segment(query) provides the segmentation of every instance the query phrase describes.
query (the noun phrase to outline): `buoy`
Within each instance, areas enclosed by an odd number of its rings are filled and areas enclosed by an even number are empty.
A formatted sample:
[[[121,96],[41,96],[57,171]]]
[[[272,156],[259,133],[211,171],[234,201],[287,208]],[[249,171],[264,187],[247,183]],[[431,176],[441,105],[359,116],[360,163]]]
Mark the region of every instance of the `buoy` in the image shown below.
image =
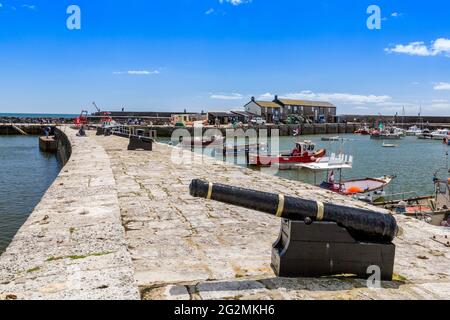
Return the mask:
[[[360,188],[356,186],[354,186],[350,187],[347,191],[347,192],[352,194],[359,193],[363,193],[363,190]]]

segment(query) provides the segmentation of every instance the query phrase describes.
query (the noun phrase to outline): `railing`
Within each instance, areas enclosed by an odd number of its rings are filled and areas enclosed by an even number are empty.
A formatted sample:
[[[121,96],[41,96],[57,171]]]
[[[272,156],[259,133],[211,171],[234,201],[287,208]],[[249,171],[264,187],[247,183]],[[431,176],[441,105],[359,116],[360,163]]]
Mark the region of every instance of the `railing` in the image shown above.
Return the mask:
[[[111,128],[111,134],[123,137],[128,137],[128,138],[132,136],[137,137],[149,138],[155,141],[157,140],[157,131],[155,130],[148,130],[135,128],[131,126],[119,125]]]

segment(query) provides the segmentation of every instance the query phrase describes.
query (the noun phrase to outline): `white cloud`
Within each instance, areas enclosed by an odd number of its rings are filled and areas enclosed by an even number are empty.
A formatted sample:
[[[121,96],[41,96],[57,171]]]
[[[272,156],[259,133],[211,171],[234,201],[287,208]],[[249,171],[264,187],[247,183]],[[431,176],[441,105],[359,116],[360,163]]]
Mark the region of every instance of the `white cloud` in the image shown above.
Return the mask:
[[[36,5],[24,4],[20,7],[31,10],[35,10],[37,7]]]
[[[251,3],[252,0],[220,0],[218,1],[222,4],[225,3],[229,3],[233,5],[233,6],[237,6],[248,3]]]
[[[315,93],[311,91],[302,91],[298,93],[290,93],[282,96],[291,99],[297,99],[314,100],[327,101],[357,105],[366,104],[370,103],[375,104],[385,103],[393,99],[389,96],[385,95],[381,96],[373,95],[364,95],[345,93]]]
[[[211,99],[224,100],[240,100],[244,98],[243,95],[242,95],[238,93],[234,93],[230,94],[211,94],[210,97]]]
[[[425,107],[425,110],[434,111],[445,111],[449,112],[450,108],[450,103],[443,101],[439,102],[434,102],[430,105]]]
[[[268,93],[265,93],[259,96],[258,99],[259,100],[273,100],[275,95],[271,93],[267,92]]]
[[[160,71],[156,70],[152,71],[142,70],[131,70],[129,71],[119,71],[113,72],[113,74],[120,75],[120,74],[137,75],[153,75],[160,74]]]
[[[413,42],[405,45],[401,44],[398,44],[390,48],[385,48],[385,52],[390,53],[395,53],[406,54],[416,56],[435,56],[443,54],[450,56],[450,39],[443,38],[439,38],[431,43],[428,47],[425,43],[421,41]]]
[[[212,8],[211,8],[204,13],[207,15],[209,15],[215,12],[216,11]]]
[[[412,43],[405,45],[400,44],[396,45],[392,48],[387,48],[386,47],[385,52],[390,53],[398,53],[411,55],[422,56],[428,56],[432,55],[432,53],[425,44],[424,42],[412,42]]]
[[[440,91],[445,90],[450,90],[450,83],[443,82],[439,82],[434,85],[434,90]]]
[[[348,104],[355,105],[374,104],[381,105],[385,104],[390,103],[392,97],[385,95],[380,96],[374,95],[364,95],[345,93],[315,93],[309,90],[305,90],[297,93],[289,93],[278,96],[289,99],[305,100],[328,101],[338,103]],[[268,92],[263,94],[258,97],[259,100],[274,100],[274,94]]]

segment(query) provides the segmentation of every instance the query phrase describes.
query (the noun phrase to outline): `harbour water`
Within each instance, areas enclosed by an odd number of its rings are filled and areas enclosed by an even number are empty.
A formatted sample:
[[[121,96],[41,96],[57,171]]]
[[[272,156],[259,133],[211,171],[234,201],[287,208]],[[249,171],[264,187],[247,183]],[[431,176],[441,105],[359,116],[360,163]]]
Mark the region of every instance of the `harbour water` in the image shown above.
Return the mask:
[[[25,221],[35,206],[39,203],[40,199],[59,173],[61,166],[55,155],[43,153],[39,150],[38,137],[34,136],[0,136],[0,235],[0,254],[4,251],[17,231]]]
[[[394,148],[383,148],[383,140],[373,140],[368,136],[363,136],[351,134],[344,134],[339,137],[344,138],[344,142],[327,142],[321,141],[321,137],[330,137],[334,135],[317,135],[294,137],[280,137],[280,151],[287,151],[292,150],[297,140],[310,140],[317,144],[316,150],[323,148],[327,150],[327,154],[343,152],[344,154],[353,156],[353,168],[342,170],[342,180],[360,179],[369,177],[376,178],[387,175],[396,177],[390,185],[385,189],[388,199],[399,199],[430,195],[434,193],[433,175],[438,172],[441,178],[447,178],[446,171],[446,153],[450,151],[450,147],[437,140],[422,140],[415,137],[405,137],[400,140],[392,140],[387,142],[399,146]],[[279,170],[277,175],[291,180],[295,180],[318,185],[326,179],[326,173],[319,173],[315,174],[305,169],[298,170]],[[338,174],[334,173],[337,180]],[[232,162],[231,158],[226,160]],[[242,164],[244,159],[240,159]]]
[[[349,180],[370,177],[376,178],[386,175],[397,176],[385,190],[387,194],[395,194],[397,198],[402,198],[404,193],[407,198],[434,194],[433,175],[438,171],[440,177],[447,178],[446,167],[446,153],[450,151],[448,146],[437,140],[422,140],[415,137],[405,137],[400,140],[393,140],[386,142],[399,145],[394,148],[383,148],[383,140],[373,140],[368,136],[348,134],[340,136],[349,140],[345,142],[321,142],[321,136],[302,136],[301,139],[307,139],[317,143],[317,147],[327,149],[328,153],[338,151],[342,148],[345,154],[353,155],[353,169],[343,170],[343,179]],[[279,175],[286,178],[298,180],[314,184],[314,174],[305,170],[296,171],[280,171]],[[282,137],[280,144],[281,150],[289,150],[297,138]],[[324,174],[317,174],[316,182],[319,184],[326,178]]]

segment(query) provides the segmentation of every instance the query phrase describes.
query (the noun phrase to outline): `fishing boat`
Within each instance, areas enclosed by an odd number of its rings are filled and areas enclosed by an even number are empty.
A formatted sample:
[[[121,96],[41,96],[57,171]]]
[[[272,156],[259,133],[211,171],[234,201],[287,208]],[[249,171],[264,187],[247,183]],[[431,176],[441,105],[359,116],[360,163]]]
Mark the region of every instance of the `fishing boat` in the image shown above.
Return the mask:
[[[322,183],[319,187],[344,195],[351,196],[359,200],[360,200],[372,203],[379,201],[383,201],[385,194],[384,188],[392,182],[395,177],[391,176],[384,176],[379,178],[368,178],[343,181],[336,183],[331,180],[330,176],[328,181]]]
[[[396,140],[401,139],[402,136],[398,133],[392,133],[386,130],[374,130],[373,132],[372,130],[371,136],[370,134],[371,139],[377,139]]]
[[[435,194],[432,196],[417,197],[406,199],[376,203],[375,205],[383,207],[396,213],[416,218],[432,225],[450,227],[450,180],[444,180],[434,179],[435,187]]]
[[[372,203],[378,201],[384,201],[385,192],[384,189],[395,177],[391,176],[385,176],[378,178],[368,178],[349,180],[346,181],[342,179],[342,171],[345,169],[352,169],[353,161],[353,156],[343,155],[336,156],[333,154],[328,158],[323,158],[315,163],[303,164],[299,166],[314,172],[314,184],[317,185],[317,173],[321,173],[326,172],[326,181],[324,181],[320,184],[318,186],[324,189],[343,195],[352,197],[363,201]],[[336,182],[335,175],[338,174],[338,178]]]
[[[271,155],[251,154],[249,156],[249,163],[252,165],[261,166],[265,166],[278,165],[280,169],[291,169],[295,167],[295,165],[303,163],[310,163],[315,162],[322,158],[326,155],[326,149],[321,149],[316,152],[316,144],[308,140],[304,140],[306,141],[297,142],[294,149],[292,151],[284,152],[280,154],[275,156]]]

